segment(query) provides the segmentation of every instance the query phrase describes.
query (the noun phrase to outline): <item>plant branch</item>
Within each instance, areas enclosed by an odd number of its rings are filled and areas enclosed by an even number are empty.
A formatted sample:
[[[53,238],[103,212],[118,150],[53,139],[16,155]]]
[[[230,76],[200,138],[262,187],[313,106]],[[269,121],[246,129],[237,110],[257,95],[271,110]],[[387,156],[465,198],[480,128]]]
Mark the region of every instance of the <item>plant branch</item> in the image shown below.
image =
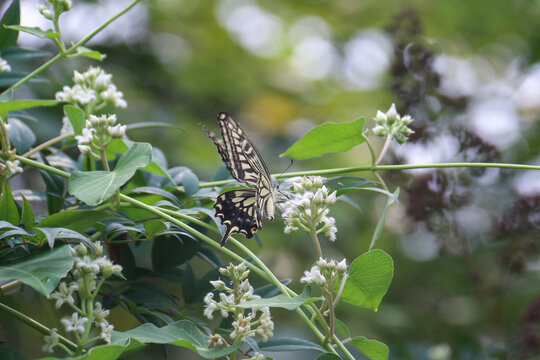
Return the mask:
[[[22,322],[35,329],[45,335],[50,335],[51,330],[37,321],[22,313],[14,309],[7,305],[0,303],[0,310],[5,312],[16,318]],[[61,343],[74,350],[77,349],[77,345],[72,342],[68,339],[60,335],[58,335]]]
[[[392,140],[393,139],[393,135],[391,132],[386,138],[385,142],[377,160],[375,163],[377,165],[381,163],[389,148]]]
[[[38,152],[63,140],[70,138],[74,136],[74,134],[65,134],[53,138],[39,145],[34,148],[30,150],[21,156],[25,157],[29,157],[34,154]]]

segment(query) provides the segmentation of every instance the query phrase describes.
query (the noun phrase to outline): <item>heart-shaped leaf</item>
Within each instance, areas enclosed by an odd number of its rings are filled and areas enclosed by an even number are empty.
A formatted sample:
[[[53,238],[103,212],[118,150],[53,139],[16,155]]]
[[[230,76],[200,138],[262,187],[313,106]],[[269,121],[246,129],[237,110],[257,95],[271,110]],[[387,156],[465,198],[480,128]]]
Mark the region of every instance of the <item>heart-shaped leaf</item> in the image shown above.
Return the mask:
[[[375,249],[361,255],[352,262],[349,269],[349,275],[347,279],[341,295],[341,299],[349,303],[359,306],[369,308],[376,312],[381,301],[388,289],[393,276],[393,260],[387,253],[379,249]],[[338,283],[335,287],[339,287]]]
[[[360,336],[352,339],[351,343],[359,350],[371,360],[387,360],[389,355],[389,350],[387,346],[383,343],[376,340],[370,340],[364,337]]]

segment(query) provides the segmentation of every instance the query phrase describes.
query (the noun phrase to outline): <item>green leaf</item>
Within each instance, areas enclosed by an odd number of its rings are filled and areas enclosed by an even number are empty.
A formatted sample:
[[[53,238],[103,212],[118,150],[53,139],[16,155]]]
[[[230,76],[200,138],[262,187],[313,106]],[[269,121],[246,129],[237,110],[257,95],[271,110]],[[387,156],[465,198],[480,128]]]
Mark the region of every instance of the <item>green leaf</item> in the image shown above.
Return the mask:
[[[12,47],[2,48],[1,53],[2,58],[8,61],[18,61],[37,58],[40,57],[50,56],[52,54],[47,51],[26,49],[16,46],[10,46]]]
[[[88,57],[96,60],[101,61],[105,59],[106,55],[101,53],[98,51],[92,50],[83,46],[80,46],[76,49],[77,55],[82,56]]]
[[[27,358],[20,354],[12,350],[8,349],[0,349],[0,359],[7,360],[28,360]]]
[[[20,223],[20,218],[18,209],[11,192],[11,191],[6,181],[3,191],[2,196],[0,200],[0,219],[6,220],[12,224],[17,225]]]
[[[76,135],[82,135],[82,129],[85,128],[85,115],[84,111],[76,106],[72,105],[65,105],[63,109],[71,124],[73,128]]]
[[[34,226],[35,220],[33,210],[26,198],[22,195],[21,195],[23,199],[23,203],[21,219],[21,224],[23,225],[25,229],[29,230],[33,228]]]
[[[30,257],[26,260],[18,263],[5,266],[0,266],[0,281],[18,280],[30,286],[40,293],[48,297],[51,292],[55,289],[62,278],[66,276],[73,266],[73,259],[70,250],[67,246],[63,246],[51,251],[44,251],[41,253]]]
[[[131,178],[139,167],[143,167],[147,165],[151,162],[152,154],[152,149],[150,144],[146,143],[135,143],[126,153],[121,156],[114,170],[110,172],[104,171],[93,171],[83,172],[78,170],[72,171],[69,181],[69,192],[80,200],[90,205],[96,205],[111,197],[115,192]]]
[[[192,170],[186,167],[174,167],[176,168],[170,169],[170,173],[173,178],[173,183],[175,184],[182,185],[187,197],[190,197],[199,190],[199,180],[197,176],[192,172]]]
[[[324,353],[326,354],[322,354],[315,360],[341,360],[341,357],[332,353]]]
[[[371,241],[369,249],[371,250],[375,245],[376,241],[377,241],[381,234],[385,224],[386,216],[387,211],[391,204],[393,204],[398,199],[400,191],[399,186],[393,194],[392,195],[394,196],[388,196],[387,200],[379,218]]]
[[[14,0],[10,6],[4,14],[0,22],[0,49],[10,46],[15,46],[17,42],[18,37],[18,33],[7,29],[3,26],[16,25],[20,25],[20,7],[19,0]]]
[[[5,87],[10,86],[14,84],[24,78],[28,73],[16,71],[11,71],[9,72],[0,72],[0,87]],[[46,82],[46,79],[38,75],[36,75],[28,80],[29,83],[39,83]],[[9,101],[12,96],[13,89],[8,89],[7,92],[11,93],[11,95],[4,94],[8,97],[1,96],[1,102]]]
[[[26,33],[37,36],[41,38],[55,38],[59,36],[59,34],[51,29],[43,30],[38,27],[29,27],[17,25],[11,25],[9,26],[4,26],[8,29],[25,32]]]
[[[31,129],[23,122],[15,118],[10,118],[9,123],[10,127],[9,128],[8,134],[10,141],[17,150],[17,153],[24,154],[34,145],[36,141],[36,137]]]
[[[196,352],[205,359],[211,359],[223,357],[237,350],[243,343],[228,347],[216,349],[208,349],[208,343],[209,337],[200,331],[192,322],[186,320],[182,320],[175,323],[159,328],[152,324],[148,323],[142,325],[134,329],[124,332],[120,332],[114,331],[111,339],[111,344],[121,345],[128,344],[130,338],[142,343],[170,344],[185,347]]]
[[[146,237],[151,238],[160,233],[168,229],[168,227],[166,223],[165,223],[161,220],[149,220],[144,223],[144,227],[146,232]]]
[[[104,211],[82,210],[71,210],[73,211],[58,212],[47,217],[40,221],[36,226],[43,227],[61,227],[79,232],[83,232],[91,226],[95,225],[97,222],[105,218],[111,217],[110,213]]]
[[[370,340],[364,337],[360,336],[352,339],[351,342],[354,346],[371,360],[387,360],[389,355],[389,349],[385,344],[375,340]]]
[[[279,156],[287,156],[296,159],[306,159],[319,156],[329,152],[344,152],[365,141],[362,135],[362,131],[365,121],[365,117],[354,121],[345,123],[335,123],[327,122],[315,127],[295,143],[284,153]]]
[[[322,352],[326,351],[319,345],[306,340],[291,337],[283,338],[274,337],[265,342],[259,342],[258,345],[261,351],[285,351],[308,350],[316,350]]]
[[[344,322],[337,318],[335,318],[335,331],[339,334],[343,336],[345,338],[350,338],[351,336],[349,330],[347,326]]]
[[[293,310],[306,303],[310,303],[321,299],[317,297],[311,297],[311,288],[308,286],[306,286],[301,294],[292,298],[291,298],[286,295],[282,294],[275,296],[271,298],[262,298],[254,300],[243,302],[237,305],[238,307],[243,308],[259,308],[268,306],[269,307],[276,307],[283,308],[289,310]]]
[[[36,107],[43,106],[52,106],[57,105],[60,101],[52,100],[15,100],[7,102],[0,102],[0,116],[4,117],[7,113],[18,110]]]
[[[42,234],[42,240],[44,237],[52,250],[56,239],[77,239],[84,243],[91,248],[94,248],[92,241],[84,235],[72,230],[60,227],[39,227],[35,226],[33,230],[38,234]]]
[[[364,307],[377,311],[380,303],[387,291],[391,282],[393,275],[393,262],[391,257],[386,253],[379,249],[375,249],[361,255],[352,262],[349,269],[349,275],[346,281],[341,297],[342,300],[357,306]],[[336,285],[335,291],[339,286],[339,281]]]

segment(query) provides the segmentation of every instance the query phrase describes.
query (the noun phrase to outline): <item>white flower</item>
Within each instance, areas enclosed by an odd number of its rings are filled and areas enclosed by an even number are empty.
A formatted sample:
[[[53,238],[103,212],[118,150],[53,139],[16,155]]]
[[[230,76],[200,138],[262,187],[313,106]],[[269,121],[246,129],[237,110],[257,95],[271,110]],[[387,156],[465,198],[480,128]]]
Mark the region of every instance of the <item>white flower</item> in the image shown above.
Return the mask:
[[[109,315],[110,311],[102,308],[102,304],[99,302],[95,302],[93,311],[94,317],[94,321],[99,322],[104,321],[107,316]]]
[[[208,341],[209,345],[209,347],[216,347],[224,345],[224,341],[223,337],[219,334],[211,334]]]
[[[234,329],[232,333],[230,335],[231,339],[236,339],[234,338],[239,337],[241,339],[246,338],[244,337],[249,336],[249,333],[251,329],[251,322],[252,318],[251,315],[247,316],[242,315],[244,314],[239,314],[236,320],[232,324]]]
[[[62,121],[63,125],[59,134],[63,136],[66,135],[74,134],[74,130],[72,125],[68,117],[63,117]]]
[[[77,145],[78,148],[82,155],[90,155],[92,152],[92,148],[90,146],[84,145]]]
[[[38,10],[46,19],[51,20],[53,19],[53,15],[51,11],[46,5],[42,4],[37,4]]]
[[[56,304],[55,305],[57,309],[61,307],[64,303],[70,304],[74,304],[73,292],[78,289],[78,285],[75,283],[73,283],[68,287],[65,282],[61,282],[58,287],[58,290],[50,294],[51,299],[56,300]]]
[[[7,62],[7,61],[3,59],[0,56],[0,72],[9,72],[11,71],[11,67],[10,66]]]
[[[123,94],[121,91],[117,91],[117,87],[113,84],[111,84],[107,86],[107,87],[100,95],[103,100],[113,103],[114,105],[118,107],[123,108],[127,107],[127,103],[123,98]]]
[[[77,331],[82,334],[85,330],[85,325],[88,321],[88,318],[85,317],[79,318],[79,314],[75,311],[72,315],[71,319],[69,318],[65,318],[61,319],[61,321],[64,325],[66,329],[67,332],[73,332]]]
[[[311,271],[304,271],[304,275],[300,280],[301,283],[315,284],[319,286],[322,286],[326,284],[326,280],[324,276],[322,275],[318,266],[314,266],[309,270]]]
[[[125,125],[118,124],[113,127],[114,126],[109,126],[107,129],[109,135],[115,138],[122,138],[125,134],[127,126]]]
[[[213,293],[209,292],[205,297],[204,300],[205,306],[203,314],[205,316],[209,319],[213,319],[213,312],[218,308],[218,304],[217,303],[213,298]]]
[[[100,269],[100,267],[99,262],[90,258],[90,256],[86,255],[84,257],[80,258],[76,257],[75,259],[74,257],[74,267],[80,271],[82,272],[99,273]]]
[[[414,119],[409,115],[402,116],[397,112],[394,102],[386,113],[379,111],[378,110],[375,118],[372,119],[377,123],[372,129],[372,130],[375,135],[382,137],[386,137],[390,135],[394,136],[395,138],[400,144],[405,142],[408,138],[408,136],[414,133],[414,131],[407,127]]]
[[[228,289],[224,282],[221,280],[217,280],[213,281],[210,281],[211,285],[217,290],[224,290]]]
[[[92,143],[94,139],[94,135],[96,131],[94,128],[89,128],[87,127],[82,129],[82,135],[79,135],[75,136],[76,141],[77,139],[78,145],[84,145]]]
[[[247,360],[264,360],[264,355],[260,353],[256,352],[255,351],[254,356],[251,357]]]
[[[104,340],[105,342],[110,343],[112,334],[114,327],[113,325],[108,323],[106,320],[102,320],[99,324],[101,330],[100,334],[100,338]]]
[[[5,166],[9,174],[11,174],[22,173],[23,171],[22,166],[21,168],[19,160],[16,160],[12,161],[8,160],[5,162]]]
[[[259,319],[260,323],[260,324],[256,330],[256,333],[260,335],[261,336],[263,341],[267,341],[269,338],[273,336],[274,324],[272,320],[271,321],[270,311],[268,307],[266,307],[259,309],[262,313]]]
[[[53,353],[54,349],[55,346],[58,345],[59,341],[59,336],[57,333],[57,328],[53,328],[50,330],[50,334],[44,337],[45,343],[41,350],[44,352]]]
[[[341,273],[342,274],[346,272],[347,270],[347,265],[345,257],[343,260],[338,263],[337,263],[336,267],[337,271]]]

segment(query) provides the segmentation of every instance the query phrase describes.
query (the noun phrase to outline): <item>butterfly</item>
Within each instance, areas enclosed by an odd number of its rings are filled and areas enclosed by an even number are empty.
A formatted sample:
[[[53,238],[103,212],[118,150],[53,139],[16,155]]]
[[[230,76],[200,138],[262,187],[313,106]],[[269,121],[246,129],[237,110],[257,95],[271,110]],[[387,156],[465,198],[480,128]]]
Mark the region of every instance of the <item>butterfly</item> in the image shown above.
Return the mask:
[[[203,128],[214,143],[223,161],[231,174],[235,179],[248,185],[250,188],[227,191],[218,196],[214,205],[215,215],[219,218],[226,229],[220,244],[224,246],[229,236],[236,233],[241,233],[250,239],[262,226],[263,216],[270,220],[274,218],[277,189],[272,183],[270,174],[259,152],[248,137],[242,127],[225,112],[220,112],[217,116],[222,138],[218,137],[203,125]]]

